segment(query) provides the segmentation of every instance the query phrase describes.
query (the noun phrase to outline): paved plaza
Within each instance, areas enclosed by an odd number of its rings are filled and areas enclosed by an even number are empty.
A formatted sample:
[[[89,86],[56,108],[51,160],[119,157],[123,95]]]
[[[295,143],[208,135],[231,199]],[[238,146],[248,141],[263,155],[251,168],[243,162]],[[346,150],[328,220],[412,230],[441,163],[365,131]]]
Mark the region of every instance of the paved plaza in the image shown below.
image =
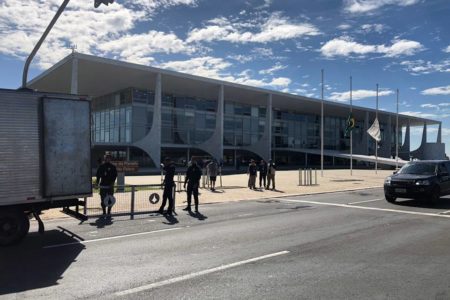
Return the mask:
[[[382,187],[385,177],[393,173],[391,170],[378,170],[376,174],[374,170],[354,170],[352,175],[348,169],[341,169],[337,170],[324,170],[322,178],[320,170],[317,170],[317,185],[313,185],[309,186],[299,185],[299,170],[287,171],[278,171],[276,174],[276,190],[270,190],[263,189],[251,190],[247,187],[248,175],[244,174],[228,175],[222,176],[222,186],[220,186],[220,177],[217,178],[216,189],[214,192],[206,188],[200,189],[200,204],[215,203],[247,200],[251,200],[298,195],[302,195],[337,192],[379,187]],[[127,176],[125,179],[125,185],[136,185],[157,184],[161,183],[161,175],[153,175],[151,176]],[[60,208],[43,212],[42,219],[64,218],[68,216],[60,212]],[[184,206],[186,199],[185,191],[177,192],[176,199],[176,206]],[[89,207],[96,206],[98,202],[98,195],[95,195],[89,203]],[[316,171],[314,169],[312,172],[314,184]],[[128,197],[125,195],[120,195],[120,199]],[[257,180],[257,188],[259,185],[259,177]],[[302,183],[304,183],[304,177],[302,174]],[[178,169],[181,173],[185,169]],[[180,179],[184,180],[183,175]]]

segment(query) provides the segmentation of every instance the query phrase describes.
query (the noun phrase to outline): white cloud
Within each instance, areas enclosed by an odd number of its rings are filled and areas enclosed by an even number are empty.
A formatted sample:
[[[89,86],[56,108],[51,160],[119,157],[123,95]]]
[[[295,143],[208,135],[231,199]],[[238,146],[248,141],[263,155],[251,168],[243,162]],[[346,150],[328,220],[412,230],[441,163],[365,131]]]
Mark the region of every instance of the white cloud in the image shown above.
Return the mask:
[[[388,5],[407,6],[413,5],[419,2],[421,0],[344,0],[344,10],[350,13],[358,14],[371,13],[383,7]]]
[[[35,64],[42,69],[48,68],[71,52],[70,45],[76,45],[79,52],[96,55],[104,53],[106,48],[115,48],[119,54],[123,52],[123,58],[146,64],[152,60],[150,54],[155,51],[159,51],[163,47],[155,48],[154,44],[147,47],[134,45],[133,49],[128,50],[123,46],[133,38],[127,33],[134,29],[139,22],[148,21],[148,14],[153,13],[158,9],[163,9],[170,6],[181,5],[195,5],[196,1],[192,0],[146,0],[130,1],[123,4],[116,2],[107,6],[101,6],[95,9],[91,0],[79,0],[70,2],[41,47],[35,58]],[[22,59],[26,58],[38,40],[53,17],[56,9],[61,3],[57,0],[38,1],[16,0],[2,0],[0,14],[0,54],[4,54]],[[171,34],[160,33],[155,35],[161,38],[170,48],[174,53],[174,43],[169,42],[170,39],[174,40]],[[144,33],[135,37],[145,37]],[[134,48],[136,53],[131,53]]]
[[[145,11],[150,15],[154,14],[156,10],[160,9],[169,8],[169,7],[182,5],[187,6],[196,6],[198,1],[196,0],[132,0],[134,1],[130,1],[130,5],[139,9],[141,9]]]
[[[275,11],[264,23],[257,24],[233,22],[223,17],[214,19],[209,21],[207,26],[203,28],[194,28],[188,35],[187,42],[199,42],[226,41],[234,43],[264,43],[301,37],[304,36],[312,36],[319,35],[320,31],[313,25],[309,23],[294,23],[280,13]]]
[[[426,95],[450,95],[450,85],[447,86],[437,87],[426,89],[421,92],[421,94]]]
[[[275,65],[270,68],[262,70],[259,71],[259,74],[264,75],[272,75],[276,72],[284,69],[288,67],[285,65],[280,64],[282,63],[277,62]]]
[[[450,53],[450,45],[446,47],[443,51],[447,53]]]
[[[164,63],[159,64],[160,67],[174,70],[185,73],[201,76],[219,79],[223,77],[228,76],[224,71],[233,64],[226,61],[221,58],[207,56],[205,57],[201,57],[193,58],[188,60],[180,61],[172,61]]]
[[[374,90],[366,90],[362,89],[360,90],[356,90],[352,91],[352,100],[359,100],[367,98],[376,97],[376,91]],[[345,91],[347,92],[334,92],[330,95],[329,99],[335,101],[342,102],[346,102],[350,100],[350,91]],[[380,90],[378,93],[379,97],[392,95],[394,92],[390,90]]]
[[[340,30],[347,30],[351,28],[351,25],[347,24],[343,23],[345,24],[342,24],[336,27]]]
[[[399,64],[404,67],[404,70],[409,72],[413,75],[425,74],[436,73],[436,72],[441,73],[446,73],[450,72],[450,59],[448,59],[437,63],[433,63],[429,61],[420,60],[412,61],[403,61]]]
[[[103,43],[98,46],[99,50],[107,52],[111,54],[118,54],[120,58],[125,60],[143,64],[148,64],[152,59],[148,56],[154,53],[184,53],[189,54],[195,52],[194,48],[186,44],[173,33],[166,34],[166,33],[154,31],[150,31],[146,33],[130,35],[125,35],[115,40]]]
[[[433,104],[428,103],[424,104],[419,105],[423,108],[430,108],[439,109],[439,106],[434,104]]]
[[[407,115],[415,117],[423,118],[438,119],[446,118],[450,116],[449,114],[437,114],[423,113],[419,111],[406,111],[404,112],[400,112],[400,114]]]
[[[366,33],[373,32],[381,33],[386,29],[384,25],[382,24],[364,24],[361,26],[362,30]]]
[[[321,47],[320,51],[325,57],[346,56],[356,55],[360,56],[364,56],[371,53],[376,54],[383,54],[387,57],[395,57],[403,55],[412,55],[424,49],[424,48],[419,42],[407,40],[393,40],[391,46],[379,45],[367,45],[356,42],[351,38],[346,36],[343,36],[329,41]]]
[[[183,61],[172,61],[160,64],[159,67],[171,69],[181,72],[195,75],[218,79],[250,86],[260,87],[287,88],[291,82],[291,79],[284,77],[277,77],[269,79],[256,79],[252,78],[252,71],[247,69],[236,75],[231,74],[226,70],[233,65],[221,58],[207,56],[205,57],[198,57]]]

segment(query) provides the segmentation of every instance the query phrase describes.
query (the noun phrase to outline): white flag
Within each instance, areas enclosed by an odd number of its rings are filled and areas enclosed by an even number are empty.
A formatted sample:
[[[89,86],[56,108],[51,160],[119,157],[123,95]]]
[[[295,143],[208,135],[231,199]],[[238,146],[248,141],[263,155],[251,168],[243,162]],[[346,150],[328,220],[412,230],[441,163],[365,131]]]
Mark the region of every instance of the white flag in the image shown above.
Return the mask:
[[[379,123],[377,117],[371,127],[367,130],[367,133],[378,142],[382,141],[381,140],[381,136]]]

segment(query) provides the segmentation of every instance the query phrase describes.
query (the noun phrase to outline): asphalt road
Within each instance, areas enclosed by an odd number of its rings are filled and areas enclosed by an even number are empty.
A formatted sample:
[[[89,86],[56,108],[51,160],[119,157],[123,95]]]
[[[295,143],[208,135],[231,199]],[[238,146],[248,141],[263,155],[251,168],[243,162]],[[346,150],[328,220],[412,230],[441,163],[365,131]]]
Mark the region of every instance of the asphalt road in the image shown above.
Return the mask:
[[[396,204],[386,203],[381,188],[362,191],[204,205],[200,207],[202,214],[197,215],[179,211],[177,216],[169,218],[158,215],[146,215],[134,220],[116,216],[110,223],[92,219],[81,224],[72,219],[46,222],[47,232],[42,236],[34,231],[19,245],[0,249],[0,299],[70,299],[74,298],[163,299],[450,299],[450,199],[444,199],[436,206],[413,200],[403,200]]]

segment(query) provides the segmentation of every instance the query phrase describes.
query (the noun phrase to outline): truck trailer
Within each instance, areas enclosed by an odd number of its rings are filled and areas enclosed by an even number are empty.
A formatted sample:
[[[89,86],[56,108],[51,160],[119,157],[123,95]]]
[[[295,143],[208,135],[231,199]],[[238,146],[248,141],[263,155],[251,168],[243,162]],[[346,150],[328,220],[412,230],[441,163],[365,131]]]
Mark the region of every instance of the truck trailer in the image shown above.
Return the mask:
[[[0,246],[8,245],[16,243],[23,239],[29,231],[30,223],[30,218],[34,217],[38,221],[40,233],[44,232],[44,226],[39,216],[42,211],[51,208],[66,208],[85,204],[83,199],[92,195],[90,107],[90,101],[77,95],[37,92],[29,90],[18,90],[0,89]]]

